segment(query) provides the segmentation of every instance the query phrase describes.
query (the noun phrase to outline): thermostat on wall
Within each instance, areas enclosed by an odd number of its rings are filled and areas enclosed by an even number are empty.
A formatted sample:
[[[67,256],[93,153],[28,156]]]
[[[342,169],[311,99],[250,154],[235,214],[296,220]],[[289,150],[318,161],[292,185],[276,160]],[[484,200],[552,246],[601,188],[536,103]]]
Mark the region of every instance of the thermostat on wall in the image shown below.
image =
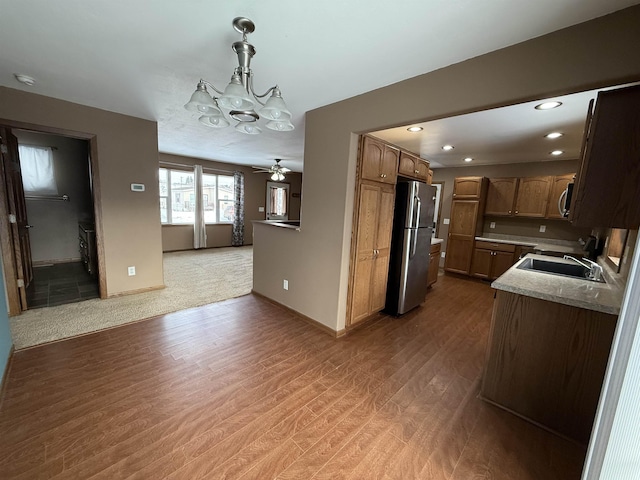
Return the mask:
[[[131,191],[136,192],[144,192],[145,190],[145,185],[143,184],[132,183],[131,186]]]

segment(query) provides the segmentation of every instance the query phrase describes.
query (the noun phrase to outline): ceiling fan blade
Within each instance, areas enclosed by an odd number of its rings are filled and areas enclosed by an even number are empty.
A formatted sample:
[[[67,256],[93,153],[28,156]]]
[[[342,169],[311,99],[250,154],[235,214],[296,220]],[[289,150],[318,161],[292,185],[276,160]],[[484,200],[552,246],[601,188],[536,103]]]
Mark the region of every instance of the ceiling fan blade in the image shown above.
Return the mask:
[[[282,167],[281,170],[282,173],[287,173],[292,171],[291,169],[284,167]]]

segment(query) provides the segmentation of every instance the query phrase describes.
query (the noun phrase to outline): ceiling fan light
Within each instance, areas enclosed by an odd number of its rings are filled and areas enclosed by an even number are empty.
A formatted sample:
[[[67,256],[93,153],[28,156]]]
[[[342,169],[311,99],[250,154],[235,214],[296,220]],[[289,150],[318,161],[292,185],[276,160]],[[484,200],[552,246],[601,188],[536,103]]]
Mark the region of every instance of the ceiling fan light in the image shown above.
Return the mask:
[[[215,101],[209,94],[204,83],[199,82],[197,88],[191,97],[188,103],[184,105],[185,109],[192,112],[196,112],[205,115],[222,115],[221,111],[218,107]]]
[[[288,109],[282,97],[279,89],[275,87],[272,92],[271,96],[267,101],[264,107],[259,112],[262,117],[271,120],[282,121],[291,119],[291,113]]]
[[[265,127],[275,131],[291,131],[295,128],[293,124],[288,120],[281,121],[279,120],[272,120],[266,123]]]
[[[251,110],[254,106],[254,101],[251,99],[238,74],[234,73],[230,82],[225,89],[223,94],[219,99],[219,105],[225,108],[236,110]]]
[[[201,123],[209,127],[216,128],[224,128],[229,126],[230,122],[226,120],[226,119],[223,115],[213,116],[204,115],[199,118],[199,120]]]
[[[256,135],[261,133],[261,129],[254,124],[256,123],[250,122],[240,122],[236,125],[235,130],[245,134],[252,135]]]
[[[285,179],[285,175],[280,171],[274,171],[270,177],[270,179],[273,181],[281,181]]]

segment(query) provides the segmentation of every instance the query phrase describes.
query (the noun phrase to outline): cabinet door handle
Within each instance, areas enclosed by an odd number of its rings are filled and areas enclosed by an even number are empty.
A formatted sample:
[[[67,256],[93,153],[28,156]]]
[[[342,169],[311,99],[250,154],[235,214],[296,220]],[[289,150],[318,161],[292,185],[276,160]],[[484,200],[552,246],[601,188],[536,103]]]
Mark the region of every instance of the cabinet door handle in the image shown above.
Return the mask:
[[[379,174],[380,178],[384,178],[384,174],[380,174],[380,176]]]

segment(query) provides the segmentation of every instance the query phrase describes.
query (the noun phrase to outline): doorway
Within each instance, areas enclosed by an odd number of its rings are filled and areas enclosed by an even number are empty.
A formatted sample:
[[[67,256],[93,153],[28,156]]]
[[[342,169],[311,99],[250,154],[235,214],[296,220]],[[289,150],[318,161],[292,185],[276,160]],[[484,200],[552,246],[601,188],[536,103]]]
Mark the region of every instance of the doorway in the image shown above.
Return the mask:
[[[289,219],[289,183],[267,181],[266,198],[267,211],[266,212],[266,220],[277,221],[285,221]]]
[[[9,213],[8,240],[3,242],[2,254],[11,316],[28,309],[65,304],[101,296],[101,282],[102,274],[99,270],[93,185],[94,177],[91,159],[92,142],[88,139],[21,128],[5,127],[1,129],[3,140],[3,184],[6,195],[0,201]],[[16,280],[15,285],[11,285],[12,274]]]

